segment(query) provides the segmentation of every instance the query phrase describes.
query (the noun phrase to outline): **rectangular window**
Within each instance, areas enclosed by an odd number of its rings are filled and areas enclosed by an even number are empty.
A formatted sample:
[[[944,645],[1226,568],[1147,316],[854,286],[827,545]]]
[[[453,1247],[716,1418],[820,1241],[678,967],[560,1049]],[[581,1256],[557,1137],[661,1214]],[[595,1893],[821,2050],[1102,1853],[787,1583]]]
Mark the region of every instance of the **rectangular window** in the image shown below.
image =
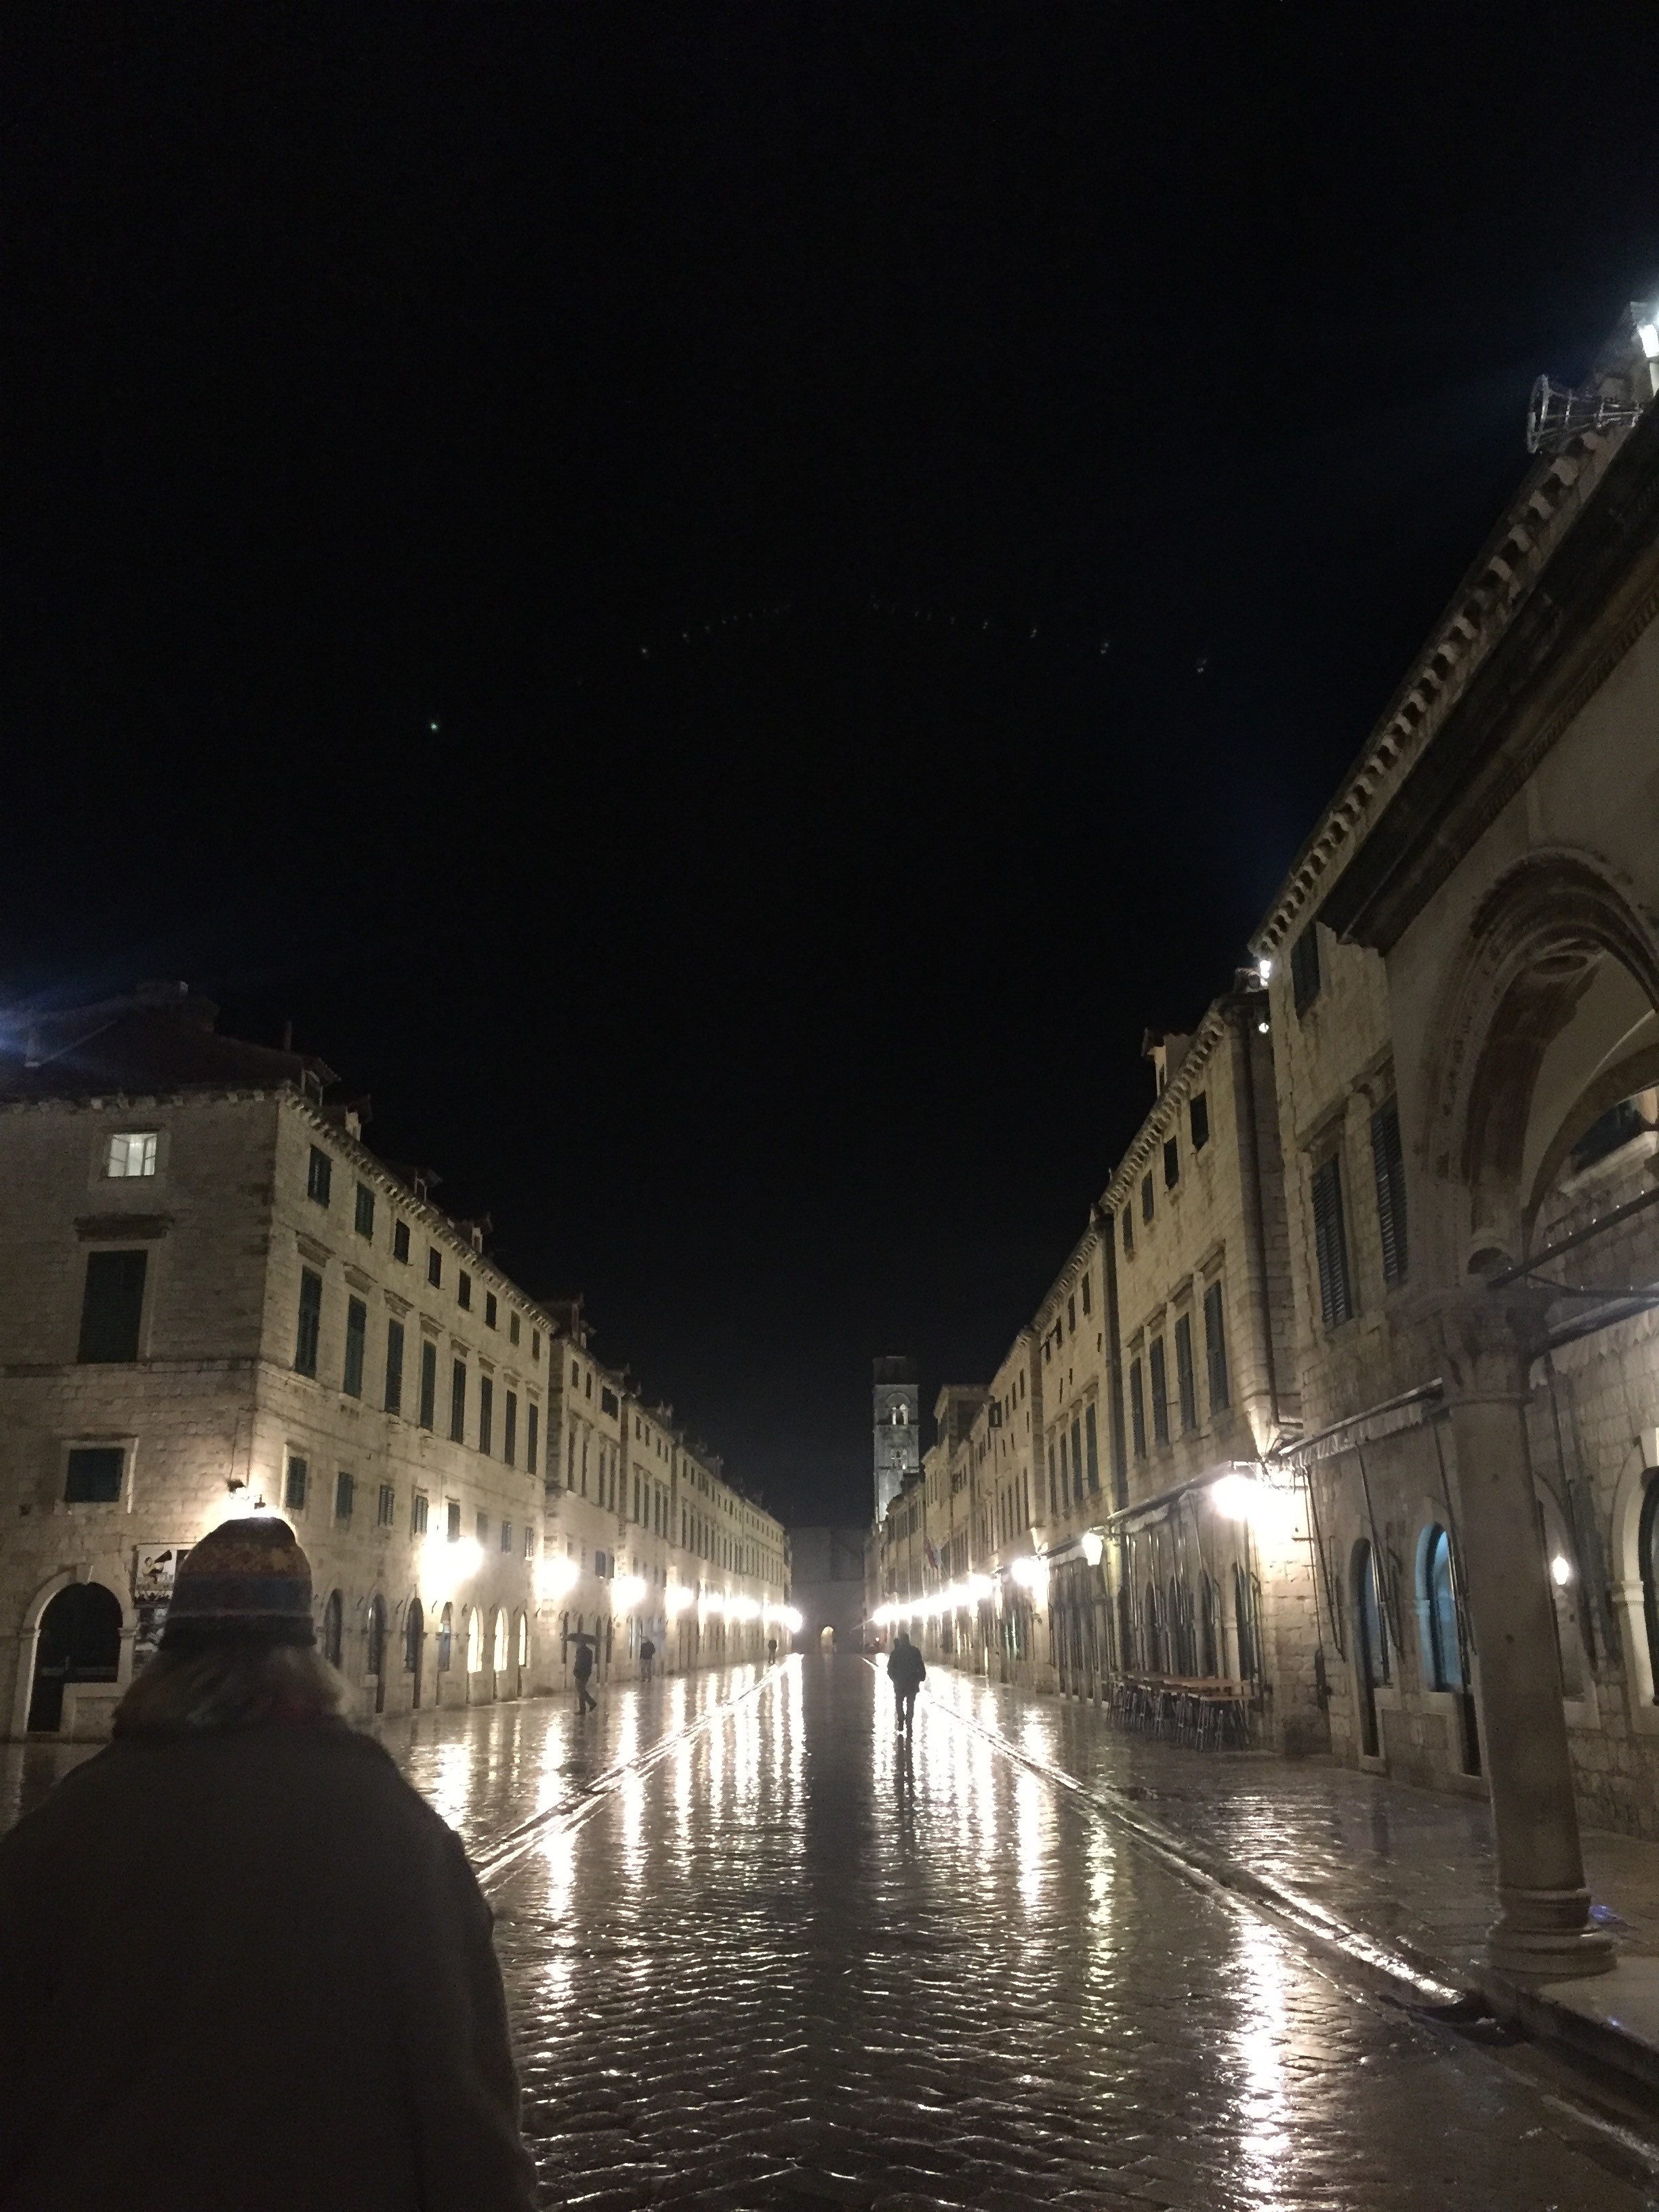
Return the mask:
[[[1230,1406],[1230,1388],[1221,1284],[1218,1280],[1208,1285],[1204,1295],[1205,1331],[1210,1407],[1212,1417]]]
[[[1176,1318],[1175,1337],[1180,1418],[1182,1433],[1189,1432],[1197,1427],[1196,1392],[1191,1315],[1184,1312]]]
[[[533,1363],[539,1363],[541,1355],[541,1336],[538,1329],[532,1329],[532,1358]]]
[[[313,1270],[302,1269],[301,1278],[299,1308],[295,1365],[296,1372],[314,1377],[318,1369],[319,1334],[323,1284],[321,1275]]]
[[[65,1503],[117,1503],[120,1498],[125,1461],[124,1449],[119,1446],[73,1448],[67,1455],[64,1498]]]
[[[331,1181],[331,1160],[327,1153],[314,1146],[310,1148],[307,1176],[307,1196],[324,1208],[330,1205]]]
[[[348,1472],[341,1471],[337,1474],[335,1500],[335,1517],[337,1522],[347,1522],[352,1518],[355,1502],[355,1478]]]
[[[1165,1347],[1161,1335],[1152,1340],[1149,1352],[1150,1385],[1154,1440],[1158,1445],[1168,1445],[1170,1437]]]
[[[451,1441],[464,1443],[467,1378],[467,1371],[464,1361],[459,1359],[453,1362],[450,1431]]]
[[[1097,1494],[1100,1487],[1097,1410],[1092,1401],[1085,1409],[1085,1434],[1087,1485],[1090,1494]]]
[[[462,1269],[459,1276],[457,1294],[459,1305],[465,1310],[471,1310],[472,1279],[469,1273]]]
[[[304,1458],[290,1455],[287,1465],[284,1494],[284,1506],[291,1511],[303,1511],[306,1506],[308,1489],[308,1463]]]
[[[496,1294],[487,1291],[485,1297],[484,1319],[486,1327],[494,1330],[498,1325],[498,1303]]]
[[[82,1364],[128,1362],[137,1359],[148,1255],[143,1249],[94,1251],[88,1255],[77,1358]]]
[[[1080,1420],[1074,1419],[1071,1429],[1071,1475],[1074,1502],[1081,1503],[1083,1492],[1083,1464],[1082,1431]]]
[[[1143,1371],[1141,1363],[1138,1359],[1132,1364],[1130,1373],[1130,1387],[1132,1425],[1134,1455],[1139,1461],[1147,1456],[1147,1443]]]
[[[1134,1241],[1133,1222],[1133,1206],[1126,1203],[1121,1214],[1122,1249],[1126,1258],[1133,1258],[1134,1250]]]
[[[1390,1286],[1405,1279],[1407,1264],[1407,1204],[1397,1101],[1392,1098],[1370,1116],[1370,1133],[1384,1279]]]
[[[422,1535],[427,1533],[429,1524],[429,1499],[427,1494],[416,1492],[412,1498],[410,1526],[412,1534]]]
[[[1353,1316],[1353,1305],[1346,1249],[1340,1157],[1334,1154],[1314,1171],[1312,1188],[1316,1250],[1319,1273],[1322,1320],[1327,1328],[1337,1328]]]
[[[526,1527],[524,1533],[523,1547],[523,1553],[526,1561],[535,1557],[535,1537],[533,1528]]]
[[[1154,1210],[1154,1191],[1153,1178],[1150,1171],[1143,1178],[1141,1188],[1141,1211],[1143,1222],[1150,1224],[1153,1218]]]
[[[106,1144],[105,1160],[105,1176],[112,1179],[155,1176],[156,1170],[157,1137],[155,1132],[112,1133]]]
[[[442,1278],[442,1255],[437,1248],[429,1248],[428,1258],[428,1283],[434,1287],[441,1287]]]
[[[367,1329],[367,1309],[363,1301],[355,1297],[349,1300],[346,1327],[343,1388],[345,1394],[359,1399],[362,1395]]]
[[[423,1340],[421,1352],[419,1406],[419,1426],[428,1431],[434,1430],[437,1362],[436,1346],[428,1340]]]
[[[1209,1127],[1206,1094],[1201,1092],[1194,1096],[1189,1102],[1188,1113],[1190,1138],[1194,1152],[1202,1150],[1209,1139]]]
[[[501,1525],[500,1550],[504,1554],[509,1554],[513,1548],[513,1528],[510,1522],[504,1520]]]
[[[409,1262],[410,1253],[410,1240],[409,1224],[401,1219],[396,1219],[393,1224],[392,1238],[392,1251],[395,1261],[405,1264]]]
[[[384,1407],[386,1412],[395,1414],[401,1413],[404,1335],[404,1324],[392,1319],[388,1322],[385,1378]]]
[[[1318,996],[1321,987],[1321,968],[1316,922],[1310,921],[1291,948],[1291,966],[1294,1008],[1298,1014],[1303,1013]]]
[[[539,1434],[539,1407],[532,1400],[528,1405],[526,1410],[526,1471],[533,1477],[538,1471]]]
[[[371,1188],[360,1182],[356,1186],[355,1207],[355,1230],[360,1237],[372,1240],[374,1233],[375,1207],[375,1194]]]
[[[482,1511],[477,1511],[475,1519],[475,1529],[476,1540],[481,1548],[488,1548],[490,1524],[489,1516]]]
[[[619,1403],[617,1393],[607,1388],[602,1388],[600,1397],[601,1413],[616,1419],[619,1413]],[[639,1432],[640,1425],[636,1419],[636,1436]]]
[[[1091,1275],[1086,1273],[1081,1279],[1080,1289],[1082,1310],[1085,1317],[1091,1314]]]
[[[1068,1294],[1066,1310],[1067,1327],[1068,1334],[1075,1333],[1076,1322],[1076,1308],[1075,1293]]]
[[[1178,1144],[1176,1139],[1170,1138],[1163,1144],[1163,1170],[1165,1189],[1173,1189],[1179,1181],[1180,1170]]]
[[[505,1395],[503,1430],[503,1460],[509,1468],[516,1464],[518,1400],[516,1394],[509,1390]]]
[[[377,1510],[377,1525],[383,1528],[392,1528],[395,1521],[396,1492],[394,1486],[383,1483],[379,1487]]]
[[[478,1449],[487,1456],[491,1451],[493,1437],[493,1380],[488,1376],[481,1376],[479,1389]]]
[[[458,1500],[447,1500],[446,1505],[446,1533],[447,1541],[453,1543],[460,1540],[461,1527],[461,1506]]]
[[[509,1316],[509,1342],[515,1346],[520,1344],[521,1331],[520,1316],[515,1311],[512,1311]]]

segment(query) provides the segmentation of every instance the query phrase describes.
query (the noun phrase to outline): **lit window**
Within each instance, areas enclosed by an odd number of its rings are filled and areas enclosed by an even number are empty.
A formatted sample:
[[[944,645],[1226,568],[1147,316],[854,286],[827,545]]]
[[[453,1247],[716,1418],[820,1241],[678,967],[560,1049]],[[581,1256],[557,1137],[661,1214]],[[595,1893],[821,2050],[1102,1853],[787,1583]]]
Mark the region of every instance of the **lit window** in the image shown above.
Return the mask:
[[[148,1177],[156,1174],[156,1133],[121,1133],[109,1137],[106,1155],[105,1173],[110,1178]]]

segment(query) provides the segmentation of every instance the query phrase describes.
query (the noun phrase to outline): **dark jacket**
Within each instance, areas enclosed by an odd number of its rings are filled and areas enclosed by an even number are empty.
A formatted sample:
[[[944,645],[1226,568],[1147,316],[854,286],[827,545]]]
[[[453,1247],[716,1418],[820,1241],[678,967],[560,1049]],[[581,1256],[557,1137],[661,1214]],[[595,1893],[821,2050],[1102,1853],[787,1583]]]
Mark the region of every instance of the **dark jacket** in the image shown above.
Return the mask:
[[[524,2212],[537,2203],[533,2174],[518,2134],[516,2086],[490,1916],[455,1835],[407,1784],[379,1745],[340,1726],[300,1726],[117,1743],[69,1774],[0,1847],[0,2207],[12,2212]]]
[[[578,1643],[572,1666],[573,1674],[579,1681],[589,1678],[593,1671],[593,1646],[585,1643]]]
[[[926,1668],[919,1649],[912,1644],[896,1646],[889,1656],[888,1671],[896,1692],[901,1694],[918,1689],[926,1676]]]

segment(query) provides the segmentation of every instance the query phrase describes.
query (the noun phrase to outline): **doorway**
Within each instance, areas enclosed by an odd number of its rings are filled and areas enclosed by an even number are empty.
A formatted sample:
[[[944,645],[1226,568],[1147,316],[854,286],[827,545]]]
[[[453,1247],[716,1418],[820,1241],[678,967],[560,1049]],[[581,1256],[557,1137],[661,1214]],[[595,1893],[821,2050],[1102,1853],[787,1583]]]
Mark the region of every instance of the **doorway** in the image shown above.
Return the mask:
[[[417,1598],[410,1600],[405,1619],[404,1645],[404,1669],[411,1679],[411,1711],[420,1710],[423,1666],[424,1618],[421,1601]]]
[[[115,1682],[118,1677],[122,1618],[119,1602],[110,1591],[96,1583],[69,1584],[52,1599],[40,1619],[27,1729],[31,1732],[57,1732],[60,1729],[64,1688],[74,1682]]]
[[[1376,1692],[1389,1682],[1388,1650],[1374,1548],[1369,1540],[1363,1540],[1355,1547],[1353,1571],[1355,1595],[1356,1655],[1362,1751],[1366,1757],[1379,1758],[1382,1750]]]

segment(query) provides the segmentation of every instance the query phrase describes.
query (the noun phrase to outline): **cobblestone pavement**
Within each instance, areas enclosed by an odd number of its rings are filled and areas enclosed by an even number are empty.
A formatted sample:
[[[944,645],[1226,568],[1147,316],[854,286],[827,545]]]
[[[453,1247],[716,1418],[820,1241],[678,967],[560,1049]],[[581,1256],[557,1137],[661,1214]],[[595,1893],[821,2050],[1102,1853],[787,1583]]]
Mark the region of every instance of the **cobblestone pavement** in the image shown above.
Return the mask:
[[[747,1669],[611,1692],[585,1723],[561,1699],[421,1717],[384,1730],[407,1772],[465,1835],[491,1895],[526,2088],[526,2124],[550,2205],[865,2212],[1202,2207],[1205,2212],[1364,2212],[1449,2206],[1507,2212],[1659,2212],[1658,2164],[1639,2115],[1586,2106],[1580,2085],[1534,2051],[1411,2015],[1231,1895],[1188,1881],[1096,1811],[962,1723],[957,1701],[1052,1755],[1075,1730],[1072,1710],[934,1671],[918,1708],[913,1747],[896,1739],[885,1683],[860,1659],[809,1656],[763,1676]],[[75,1755],[30,1749],[32,1790]],[[26,1790],[15,1758],[4,1774],[14,1802]]]

